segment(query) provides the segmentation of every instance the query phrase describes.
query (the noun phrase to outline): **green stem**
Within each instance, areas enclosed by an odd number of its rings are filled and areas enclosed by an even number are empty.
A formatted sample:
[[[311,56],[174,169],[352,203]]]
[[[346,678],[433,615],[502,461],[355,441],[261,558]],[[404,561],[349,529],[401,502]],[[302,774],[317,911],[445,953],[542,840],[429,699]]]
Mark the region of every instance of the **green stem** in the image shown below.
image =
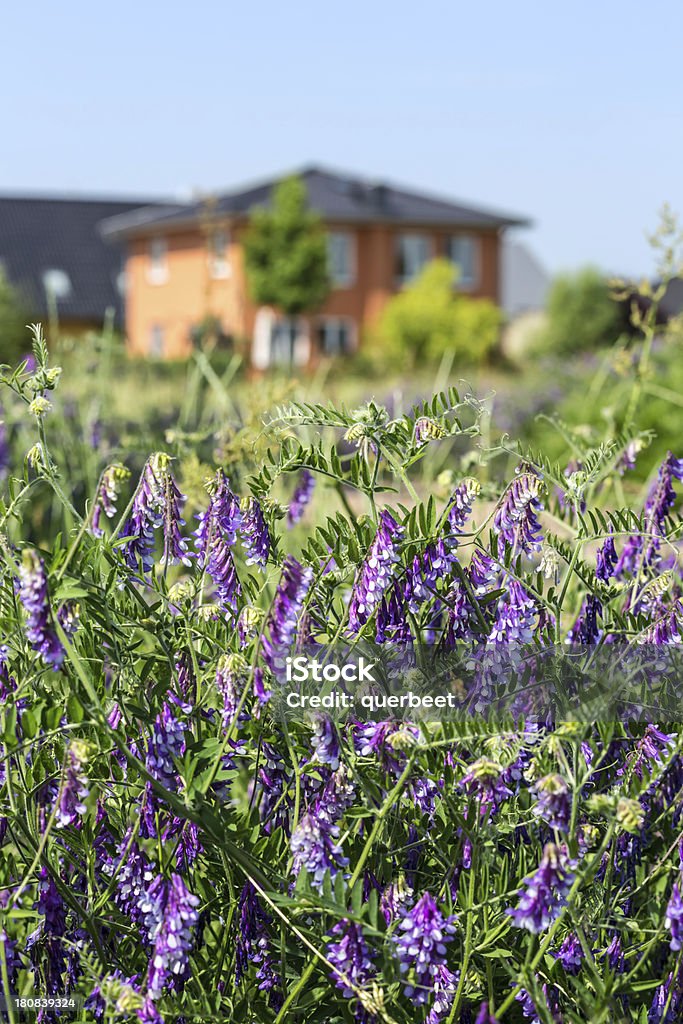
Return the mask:
[[[457,987],[447,1024],[453,1024],[462,1000],[470,961],[472,953],[473,911],[476,865],[476,846],[473,851],[472,863],[469,869],[470,873],[467,900],[467,917],[462,965],[460,971]]]

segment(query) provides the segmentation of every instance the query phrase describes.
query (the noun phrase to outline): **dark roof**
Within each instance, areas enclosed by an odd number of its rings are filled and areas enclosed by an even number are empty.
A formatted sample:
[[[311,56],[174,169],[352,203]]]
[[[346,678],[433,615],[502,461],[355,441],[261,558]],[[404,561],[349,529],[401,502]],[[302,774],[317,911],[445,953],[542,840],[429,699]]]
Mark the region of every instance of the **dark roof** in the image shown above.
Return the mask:
[[[668,284],[664,295],[660,303],[659,310],[660,314],[667,320],[675,316],[679,316],[683,311],[683,279],[679,278],[673,278]]]
[[[307,186],[310,207],[319,212],[328,221],[355,223],[385,221],[389,223],[467,227],[494,227],[525,226],[531,223],[525,218],[473,206],[348,174],[333,172],[317,167],[309,167],[297,172]],[[200,201],[170,209],[155,216],[122,216],[103,225],[103,232],[114,237],[134,235],[141,231],[158,230],[194,224],[210,211],[212,216],[244,217],[254,206],[268,205],[272,189],[285,176],[280,176],[245,189],[223,193],[207,201]]]
[[[121,325],[123,302],[121,287],[124,252],[121,244],[103,238],[98,226],[103,219],[137,210],[144,205],[149,209],[149,200],[116,200],[72,198],[0,197],[0,266],[8,280],[14,285],[31,316],[44,317],[48,313],[46,283],[63,287],[65,293],[56,300],[60,319],[97,323],[103,321],[107,308],[114,308],[117,323]],[[70,286],[66,294],[66,280]]]

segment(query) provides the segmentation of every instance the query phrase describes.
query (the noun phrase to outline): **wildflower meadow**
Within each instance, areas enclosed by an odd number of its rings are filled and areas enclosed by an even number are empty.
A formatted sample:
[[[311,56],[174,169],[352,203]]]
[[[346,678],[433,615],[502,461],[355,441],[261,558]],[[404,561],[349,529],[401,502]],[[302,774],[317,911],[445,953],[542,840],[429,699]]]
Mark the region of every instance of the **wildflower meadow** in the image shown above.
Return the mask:
[[[450,387],[400,412],[376,400],[353,409],[285,398],[243,420],[225,406],[197,422],[168,425],[160,441],[75,416],[59,395],[68,387],[36,326],[31,356],[2,375],[0,582],[0,971],[6,1019],[167,1022],[192,1020],[313,1024],[495,1024],[499,1022],[672,1024],[683,1019],[683,737],[664,652],[681,643],[681,519],[683,446],[648,464],[652,431],[639,430],[646,333],[616,433],[593,443],[562,422],[572,455],[559,464],[505,436],[493,438],[479,399]],[[281,668],[286,654],[341,646],[419,657],[423,649],[463,659],[469,670],[439,691],[457,696],[459,715],[283,713]],[[481,657],[516,685],[547,650],[615,663],[633,650],[649,660],[637,715],[621,705],[610,713],[571,717],[529,700],[520,686],[499,718],[487,713],[493,697]],[[667,677],[667,712],[649,696]],[[214,371],[204,366],[209,389],[219,387]]]

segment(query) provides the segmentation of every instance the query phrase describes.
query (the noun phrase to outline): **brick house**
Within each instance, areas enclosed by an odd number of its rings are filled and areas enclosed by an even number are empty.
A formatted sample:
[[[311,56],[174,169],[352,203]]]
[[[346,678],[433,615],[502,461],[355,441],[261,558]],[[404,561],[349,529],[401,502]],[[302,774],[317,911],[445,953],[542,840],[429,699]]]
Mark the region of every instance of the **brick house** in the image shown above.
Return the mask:
[[[310,206],[321,215],[328,233],[328,253],[332,290],[324,306],[313,314],[287,321],[270,308],[257,308],[249,297],[241,241],[254,205],[267,205],[275,179],[245,190],[226,193],[208,202],[142,209],[107,220],[100,228],[107,239],[126,244],[126,332],[130,354],[175,358],[188,356],[201,324],[210,318],[224,336],[249,344],[251,364],[259,370],[278,363],[308,365],[322,354],[332,355],[355,351],[365,330],[372,327],[388,299],[410,281],[432,257],[448,257],[460,267],[458,289],[501,303],[500,242],[505,228],[528,225],[527,220],[461,204],[388,185],[312,167],[299,172],[307,188]]]

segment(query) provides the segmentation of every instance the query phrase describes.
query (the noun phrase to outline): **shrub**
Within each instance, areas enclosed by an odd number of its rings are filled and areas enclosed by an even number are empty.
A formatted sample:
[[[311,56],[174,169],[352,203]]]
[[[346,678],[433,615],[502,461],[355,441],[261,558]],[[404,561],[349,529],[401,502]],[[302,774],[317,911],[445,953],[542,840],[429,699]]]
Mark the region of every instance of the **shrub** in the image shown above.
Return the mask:
[[[27,339],[26,325],[28,321],[28,317],[18,294],[7,279],[3,272],[0,268],[0,363],[14,365],[27,350]]]
[[[626,306],[612,297],[607,279],[595,268],[587,267],[572,274],[559,275],[552,284],[547,303],[547,322],[536,338],[535,343],[536,350],[564,355],[570,355],[579,351],[590,351],[616,342],[619,336],[628,326],[628,311]]]
[[[497,342],[502,321],[501,313],[492,302],[482,299],[473,299],[458,293],[454,288],[454,266],[447,260],[438,259],[429,263],[412,283],[387,303],[376,332],[375,346],[382,349],[392,361],[398,360],[404,367],[414,367],[425,363],[438,361],[445,353],[453,353],[456,360],[468,363],[478,363],[485,359]]]

